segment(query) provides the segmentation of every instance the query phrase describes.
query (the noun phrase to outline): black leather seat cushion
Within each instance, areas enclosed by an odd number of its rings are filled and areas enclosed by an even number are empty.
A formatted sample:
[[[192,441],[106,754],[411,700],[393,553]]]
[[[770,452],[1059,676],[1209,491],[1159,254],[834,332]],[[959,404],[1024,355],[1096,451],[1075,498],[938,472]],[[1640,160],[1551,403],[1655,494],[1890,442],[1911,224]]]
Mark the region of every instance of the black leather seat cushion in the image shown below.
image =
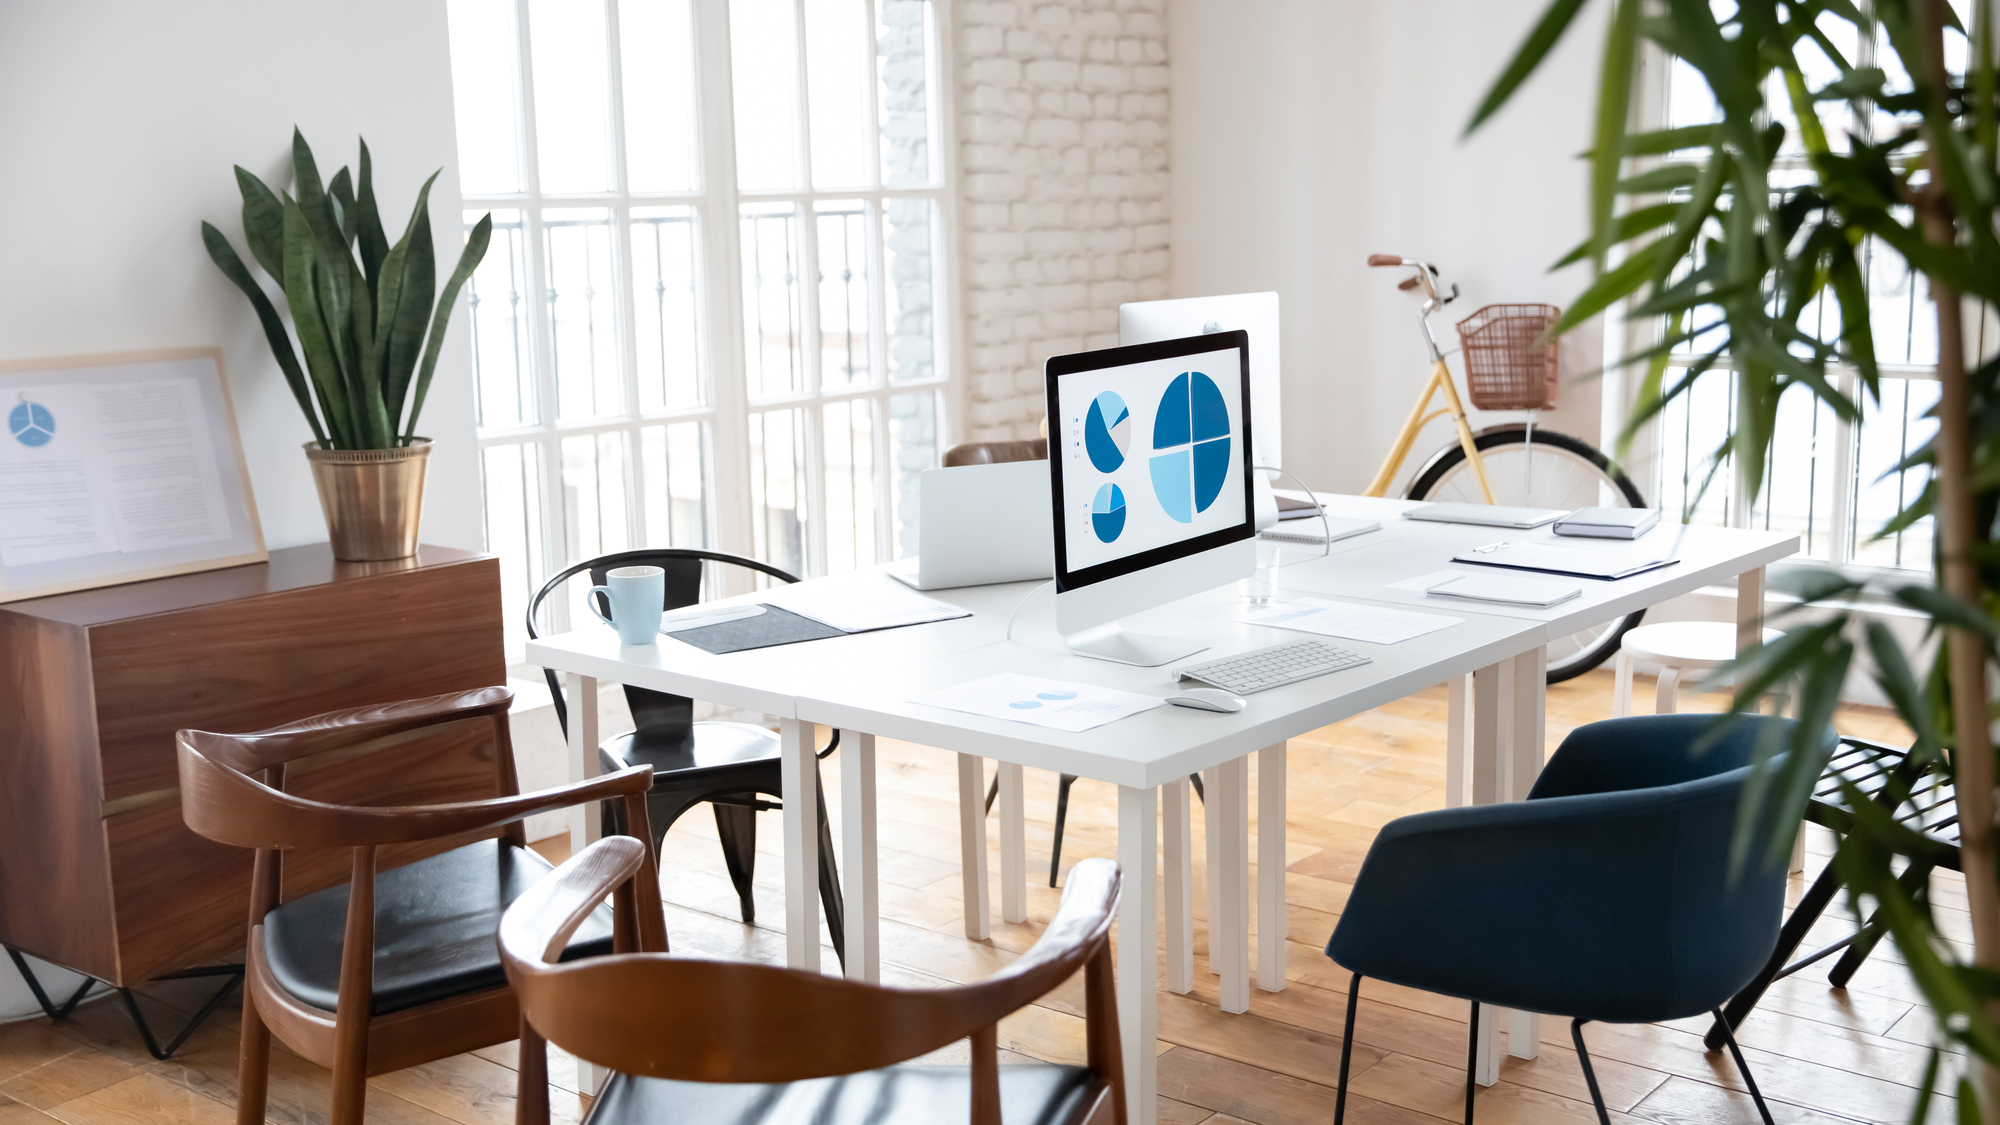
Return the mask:
[[[379,872],[375,880],[375,937],[373,1014],[382,1015],[453,997],[505,986],[496,938],[501,913],[523,892],[554,869],[537,853],[501,840],[483,840],[404,866]],[[349,886],[344,883],[283,904],[264,917],[265,951],[275,982],[302,1002],[330,1011],[336,1008]],[[602,905],[577,931],[561,960],[612,953],[612,914]]]
[[[952,1125],[970,1120],[970,1070],[958,1067],[899,1066],[844,1076],[773,1085],[699,1083],[614,1075],[586,1118],[586,1125],[674,1125],[696,1122],[706,1125]],[[1071,1125],[1088,1109],[1100,1084],[1087,1068],[1046,1065],[1000,1067],[1002,1115],[1008,1125]]]

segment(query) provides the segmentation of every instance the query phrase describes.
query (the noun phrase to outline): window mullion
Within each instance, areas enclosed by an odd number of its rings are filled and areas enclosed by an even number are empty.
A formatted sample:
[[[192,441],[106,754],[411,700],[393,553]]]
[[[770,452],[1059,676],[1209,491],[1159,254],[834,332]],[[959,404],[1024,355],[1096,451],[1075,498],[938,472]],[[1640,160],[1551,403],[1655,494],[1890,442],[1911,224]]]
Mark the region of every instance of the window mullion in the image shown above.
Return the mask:
[[[1836,412],[1833,416],[1836,437],[1833,443],[1831,532],[1827,562],[1836,567],[1845,566],[1851,561],[1855,545],[1854,508],[1856,484],[1855,456],[1859,442],[1860,426],[1841,417]],[[1843,366],[1837,373],[1836,386],[1840,393],[1850,398],[1854,395],[1856,379],[1854,370]]]
[[[633,421],[626,427],[625,486],[624,493],[627,508],[628,548],[653,545],[652,530],[647,526],[643,436],[637,420],[641,412],[638,381],[635,332],[636,316],[631,247],[631,210],[625,128],[622,64],[623,49],[618,0],[604,0],[607,47],[606,72],[614,193],[611,209],[611,243],[615,327],[624,396],[624,415]]]
[[[736,189],[731,51],[728,0],[693,0],[697,75],[697,122],[702,154],[700,173],[703,199],[699,233],[703,241],[704,312],[710,401],[715,411],[711,434],[713,540],[720,550],[753,555],[751,463],[747,399],[740,208]],[[725,570],[728,593],[745,592],[751,588],[738,567]]]
[[[554,377],[553,336],[548,294],[546,233],[542,212],[537,119],[535,108],[531,18],[528,0],[515,0],[521,109],[519,115],[525,201],[522,206],[529,310],[528,328],[539,435],[522,444],[534,447],[542,510],[541,529],[545,559],[552,572],[570,564],[568,519],[562,482],[561,448],[554,429],[559,410],[559,396]],[[570,627],[568,601],[557,597],[551,605],[551,627],[559,632]]]

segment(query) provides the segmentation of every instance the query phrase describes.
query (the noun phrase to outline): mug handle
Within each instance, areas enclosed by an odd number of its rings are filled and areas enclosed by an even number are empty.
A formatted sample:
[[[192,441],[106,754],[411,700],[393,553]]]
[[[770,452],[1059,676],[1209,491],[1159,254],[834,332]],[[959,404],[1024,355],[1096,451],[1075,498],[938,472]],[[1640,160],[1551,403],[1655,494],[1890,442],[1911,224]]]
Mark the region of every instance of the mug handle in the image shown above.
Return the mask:
[[[586,596],[586,604],[590,611],[608,626],[616,628],[615,622],[598,608],[598,595],[602,594],[604,602],[607,606],[611,604],[611,594],[608,586],[592,586]]]

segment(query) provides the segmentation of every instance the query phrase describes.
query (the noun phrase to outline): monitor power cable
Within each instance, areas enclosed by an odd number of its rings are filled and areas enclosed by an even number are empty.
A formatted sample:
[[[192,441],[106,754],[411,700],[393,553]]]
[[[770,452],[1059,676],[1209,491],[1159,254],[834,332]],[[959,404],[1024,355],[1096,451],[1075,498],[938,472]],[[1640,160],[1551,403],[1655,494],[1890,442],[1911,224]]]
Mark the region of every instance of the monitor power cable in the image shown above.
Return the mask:
[[[1021,609],[1037,594],[1046,589],[1052,589],[1055,584],[1053,579],[1039,585],[1027,593],[1016,606],[1008,621],[1005,640],[1011,641],[1013,629]]]

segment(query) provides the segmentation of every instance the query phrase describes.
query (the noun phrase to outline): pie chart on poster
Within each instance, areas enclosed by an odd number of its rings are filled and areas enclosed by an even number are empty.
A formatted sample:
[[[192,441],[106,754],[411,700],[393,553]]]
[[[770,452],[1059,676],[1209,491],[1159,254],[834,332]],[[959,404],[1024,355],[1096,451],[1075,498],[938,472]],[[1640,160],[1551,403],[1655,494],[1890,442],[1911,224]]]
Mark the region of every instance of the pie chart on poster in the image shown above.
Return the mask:
[[[1230,462],[1230,427],[1226,400],[1217,384],[1203,372],[1185,372],[1175,378],[1166,390],[1155,418],[1152,444],[1156,454],[1148,464],[1155,495],[1165,512],[1177,522],[1190,523],[1196,513],[1206,511],[1217,499],[1227,478]]]
[[[1131,421],[1128,409],[1120,396],[1107,390],[1099,395],[1090,403],[1085,422],[1085,447],[1092,464],[1099,472],[1112,473],[1124,463],[1130,443]]]
[[[9,412],[7,420],[9,433],[22,444],[31,447],[40,447],[52,440],[55,424],[52,414],[46,407],[38,403],[23,400]]]
[[[1117,539],[1124,528],[1127,512],[1125,495],[1116,484],[1106,484],[1095,494],[1091,506],[1092,529],[1101,542],[1109,543]]]

